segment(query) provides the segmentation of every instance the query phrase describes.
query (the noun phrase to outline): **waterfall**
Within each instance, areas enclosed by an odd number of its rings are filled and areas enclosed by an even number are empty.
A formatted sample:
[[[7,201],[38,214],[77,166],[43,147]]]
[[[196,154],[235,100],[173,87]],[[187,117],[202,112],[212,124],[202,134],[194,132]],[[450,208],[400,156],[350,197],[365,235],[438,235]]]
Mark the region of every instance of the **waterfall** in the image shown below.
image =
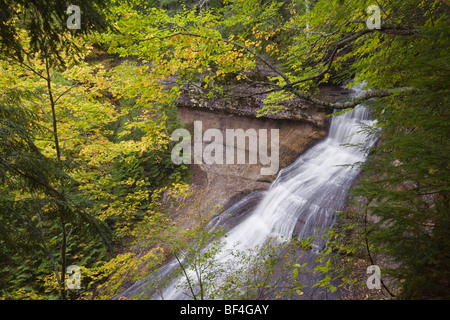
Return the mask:
[[[347,194],[359,172],[358,166],[348,166],[356,163],[365,161],[365,151],[361,146],[371,146],[377,138],[369,136],[362,129],[363,125],[370,126],[374,124],[367,109],[362,106],[357,106],[352,110],[332,117],[327,137],[304,153],[293,163],[280,171],[276,179],[266,191],[258,194],[258,203],[249,214],[227,233],[226,241],[217,259],[223,261],[233,258],[226,254],[231,248],[235,249],[240,247],[244,250],[261,245],[270,237],[277,237],[290,239],[294,236],[300,239],[305,239],[311,236],[320,236],[325,229],[333,225],[335,218],[335,212],[343,208]],[[177,289],[176,282],[184,279],[178,279],[168,286],[163,293],[164,300],[183,299],[187,296]],[[220,224],[220,220],[233,215],[233,210],[254,198],[255,194],[246,197],[222,214],[215,223]],[[311,254],[317,255],[324,245],[323,240],[318,239],[313,242],[313,249]],[[166,272],[177,265],[175,260],[162,269]],[[362,92],[361,87],[356,87],[352,95],[357,96]],[[195,277],[191,269],[191,276]]]

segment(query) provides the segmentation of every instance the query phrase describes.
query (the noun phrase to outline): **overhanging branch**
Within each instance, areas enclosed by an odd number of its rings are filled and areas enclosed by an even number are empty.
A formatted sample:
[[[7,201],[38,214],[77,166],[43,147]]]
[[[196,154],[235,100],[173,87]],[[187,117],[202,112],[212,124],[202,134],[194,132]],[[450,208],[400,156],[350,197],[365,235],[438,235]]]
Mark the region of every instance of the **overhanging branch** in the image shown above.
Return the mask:
[[[403,95],[404,94],[418,93],[420,90],[410,87],[402,87],[404,88],[384,89],[379,89],[368,91],[361,95],[357,97],[353,98],[346,102],[342,103],[335,103],[319,99],[307,93],[300,92],[294,88],[289,88],[288,90],[296,95],[301,98],[308,101],[320,106],[330,109],[345,109],[352,108],[373,98],[381,98],[390,96],[394,94],[394,93]]]

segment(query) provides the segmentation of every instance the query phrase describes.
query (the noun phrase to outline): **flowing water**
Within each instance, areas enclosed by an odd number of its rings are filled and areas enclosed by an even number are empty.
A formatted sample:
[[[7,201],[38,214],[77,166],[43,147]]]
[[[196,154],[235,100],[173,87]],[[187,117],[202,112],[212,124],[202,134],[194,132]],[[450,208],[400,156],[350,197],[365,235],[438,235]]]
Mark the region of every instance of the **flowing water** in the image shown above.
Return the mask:
[[[332,117],[329,130],[328,136],[299,157],[294,163],[281,170],[277,178],[272,184],[268,190],[249,195],[221,214],[213,223],[220,224],[228,218],[234,216],[233,212],[257,198],[257,204],[253,206],[252,210],[227,233],[226,240],[220,254],[216,259],[223,262],[234,257],[226,253],[231,249],[235,250],[240,247],[244,250],[261,245],[270,237],[290,239],[294,237],[305,239],[311,236],[320,236],[325,229],[333,225],[336,211],[342,209],[345,205],[348,192],[359,173],[359,167],[349,165],[365,161],[366,154],[363,147],[371,146],[375,141],[377,137],[368,136],[362,129],[364,124],[369,126],[373,124],[367,109],[362,106],[358,106],[352,110]],[[179,289],[176,284],[181,278],[172,282],[163,292],[164,299],[186,299],[186,293]],[[319,238],[313,242],[313,248],[309,254],[308,261],[313,261],[324,245],[324,241]],[[168,273],[177,265],[177,261],[173,261],[161,269],[163,274]],[[361,93],[361,88],[354,88],[354,97]],[[190,276],[195,277],[191,269]]]

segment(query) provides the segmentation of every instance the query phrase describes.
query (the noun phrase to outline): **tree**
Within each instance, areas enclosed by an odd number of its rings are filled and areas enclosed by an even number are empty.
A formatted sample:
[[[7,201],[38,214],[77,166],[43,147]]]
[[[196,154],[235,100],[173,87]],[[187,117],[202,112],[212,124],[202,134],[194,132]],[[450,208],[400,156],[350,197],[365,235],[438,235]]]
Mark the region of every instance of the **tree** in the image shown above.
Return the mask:
[[[127,61],[109,70],[90,61],[92,38],[77,37],[65,28],[66,8],[61,1],[33,1],[31,7],[17,0],[2,6],[0,26],[1,58],[2,150],[5,155],[1,162],[3,221],[18,233],[4,232],[3,243],[11,245],[19,233],[33,240],[20,242],[27,249],[40,248],[50,262],[59,283],[61,295],[65,298],[64,279],[67,253],[75,247],[74,231],[94,227],[104,240],[103,223],[113,226],[117,237],[131,236],[134,222],[163,219],[151,200],[172,183],[176,189],[187,169],[169,162],[170,132],[179,124],[173,115],[173,107],[183,90],[194,90],[206,99],[215,96],[234,99],[262,96],[261,113],[276,112],[282,102],[296,97],[331,112],[336,109],[346,110],[362,103],[369,105],[383,132],[379,147],[371,155],[354,195],[364,202],[362,219],[357,220],[356,236],[361,236],[373,265],[377,248],[402,265],[391,271],[401,284],[403,297],[441,297],[447,295],[448,241],[445,236],[448,226],[448,94],[448,5],[441,1],[386,1],[380,5],[381,28],[368,28],[366,23],[368,0],[301,1],[283,2],[278,1],[238,0],[194,7],[162,9],[163,2],[137,0],[113,3],[106,13],[101,2],[82,3],[83,20],[100,23],[75,33],[89,33],[108,25],[107,31],[94,34],[99,44],[113,55],[125,57]],[[352,79],[366,83],[366,93],[346,103],[333,103],[317,98],[318,87],[326,83]],[[270,75],[261,77],[254,71],[262,65]],[[425,282],[427,275],[434,281]]]
[[[448,5],[441,1],[387,1],[379,5],[381,16],[381,28],[370,28],[366,25],[368,1],[294,1],[290,7],[277,2],[243,1],[235,0],[220,11],[196,11],[187,9],[181,13],[169,14],[163,10],[148,7],[147,15],[140,15],[129,7],[112,12],[120,33],[107,35],[102,39],[111,43],[109,50],[125,56],[129,55],[152,62],[152,79],[165,79],[175,76],[180,80],[171,89],[175,99],[184,86],[198,89],[205,97],[232,95],[237,98],[261,95],[269,107],[263,110],[270,113],[270,106],[296,96],[328,110],[351,108],[361,103],[369,104],[374,115],[379,120],[378,127],[383,129],[382,146],[375,151],[370,161],[363,167],[366,173],[354,193],[367,199],[368,212],[382,220],[373,226],[378,230],[367,234],[369,243],[376,244],[403,265],[396,269],[398,279],[404,279],[403,291],[404,297],[419,297],[418,289],[425,285],[423,271],[433,275],[436,288],[423,294],[430,297],[444,295],[447,275],[442,266],[447,262],[447,242],[441,236],[447,228],[448,204],[448,125],[446,107],[448,100],[448,44],[445,40],[448,32]],[[341,82],[352,78],[358,83],[365,81],[367,92],[345,103],[331,103],[317,98],[316,91],[322,83]],[[249,75],[256,65],[264,65],[274,76],[256,79]],[[231,84],[243,84],[256,89],[250,94],[236,94],[229,90]],[[282,11],[284,20],[274,18]]]
[[[50,121],[56,129],[56,111],[55,104],[64,94],[56,95],[56,100],[51,99],[49,104],[46,103],[46,91],[42,88],[47,88],[47,98],[56,93],[50,84],[52,80],[42,75],[28,64],[24,67],[2,60],[2,85],[7,85],[2,94],[2,130],[3,134],[2,173],[2,220],[11,230],[4,233],[4,242],[10,244],[18,234],[23,238],[17,243],[23,245],[21,253],[33,264],[29,258],[31,248],[42,250],[50,264],[60,288],[61,296],[66,299],[65,281],[67,252],[70,250],[69,239],[75,229],[79,228],[80,235],[92,226],[100,235],[107,244],[105,232],[93,217],[86,213],[84,208],[78,205],[69,191],[74,182],[68,172],[68,164],[63,162],[63,148],[59,148],[58,131],[47,130],[46,121]],[[32,250],[36,255],[33,260],[39,265],[42,256]],[[52,118],[46,113],[50,103],[52,112]],[[61,244],[58,254],[55,244],[58,240]],[[20,261],[20,255],[13,253],[14,260]],[[28,72],[28,77],[26,81],[20,78]],[[46,268],[39,268],[38,276]],[[11,246],[5,246],[8,251]],[[56,230],[60,231],[60,237]]]
[[[120,33],[109,33],[103,37],[103,42],[110,42],[109,51],[126,56],[131,55],[137,58],[152,62],[153,79],[166,79],[177,74],[181,83],[195,86],[210,97],[214,93],[223,94],[226,77],[249,82],[256,88],[261,88],[250,96],[261,95],[272,104],[296,96],[328,109],[347,109],[373,98],[395,95],[407,95],[413,92],[419,93],[419,88],[404,86],[375,87],[371,83],[372,90],[346,103],[333,103],[319,99],[313,94],[318,85],[327,81],[333,74],[336,79],[348,78],[351,69],[346,68],[342,72],[342,64],[354,58],[356,54],[364,57],[365,64],[372,50],[379,51],[376,47],[379,38],[411,37],[420,33],[418,28],[404,26],[400,23],[396,24],[384,23],[381,29],[368,29],[366,25],[364,0],[350,6],[339,1],[314,3],[314,9],[305,14],[298,13],[295,4],[290,13],[290,19],[286,21],[275,18],[286,9],[278,2],[262,3],[256,0],[251,2],[235,1],[221,11],[203,11],[200,15],[194,10],[187,9],[183,12],[171,15],[162,9],[144,7],[146,14],[142,15],[129,4],[113,11],[111,19],[116,21]],[[258,63],[266,67],[275,75],[262,81],[249,78],[248,74]],[[325,23],[322,18],[331,7],[341,13]],[[364,69],[364,75],[371,69],[362,62],[354,64],[354,69],[359,68]],[[306,59],[296,59],[299,51]],[[357,49],[365,46],[364,53]],[[289,36],[289,43],[282,40]],[[174,93],[178,85],[171,88]],[[241,94],[237,98],[249,97]],[[277,42],[284,46],[281,50]],[[396,12],[400,17],[405,14]],[[237,34],[232,31],[242,32]]]
[[[5,221],[9,221],[12,230],[26,230],[32,237],[24,237],[24,242],[30,241],[33,246],[37,240],[37,246],[42,248],[50,260],[63,299],[66,299],[65,280],[68,239],[75,227],[75,222],[79,217],[83,222],[95,225],[104,239],[104,234],[95,221],[80,208],[75,205],[63,186],[70,185],[73,181],[66,173],[66,168],[62,161],[63,157],[61,144],[56,105],[59,99],[71,89],[57,95],[53,87],[53,81],[57,68],[62,67],[74,57],[78,49],[76,41],[72,41],[69,31],[66,26],[67,14],[67,4],[63,1],[17,1],[1,2],[0,39],[0,46],[2,70],[2,77],[6,78],[1,87],[2,96],[8,97],[11,93],[24,92],[23,96],[12,101],[6,100],[6,106],[15,112],[3,113],[5,123],[16,131],[6,130],[6,142],[14,141],[14,137],[26,138],[25,143],[19,150],[24,150],[25,145],[32,150],[27,154],[5,153],[3,162],[8,168],[4,176],[2,188],[7,190],[3,210]],[[96,2],[82,2],[81,7],[83,12],[84,28],[79,34],[87,34],[94,29],[100,30],[106,26],[101,9],[106,2]],[[37,143],[35,135],[46,135],[46,130],[36,113],[30,108],[29,103],[35,103],[52,123],[52,137],[56,154],[55,159],[44,153]],[[60,254],[55,255],[49,245],[45,229],[50,228],[52,234],[55,226],[51,221],[52,214],[56,214],[61,234]],[[21,82],[20,76],[27,72],[38,77],[37,82],[44,81],[47,95],[43,94],[42,88],[35,87],[26,81]],[[11,183],[25,179],[40,187],[27,190]],[[24,127],[27,131],[17,128],[23,128],[18,119],[10,116],[16,114],[22,114],[31,124]],[[29,166],[14,167],[25,160],[29,160]],[[45,110],[47,105],[45,98],[50,104],[50,116]],[[61,261],[58,269],[56,256]]]

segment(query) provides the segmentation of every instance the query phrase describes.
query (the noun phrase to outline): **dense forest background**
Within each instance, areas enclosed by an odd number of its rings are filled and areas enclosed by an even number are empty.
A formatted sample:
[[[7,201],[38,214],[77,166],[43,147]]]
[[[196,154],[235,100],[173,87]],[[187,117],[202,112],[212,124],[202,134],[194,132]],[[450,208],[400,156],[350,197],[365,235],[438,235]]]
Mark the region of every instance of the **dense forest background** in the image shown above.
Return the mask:
[[[352,108],[363,102],[370,107],[378,123],[367,131],[383,132],[367,163],[361,164],[363,173],[353,189],[348,210],[339,213],[340,223],[328,233],[329,245],[323,254],[319,271],[329,275],[319,285],[324,290],[336,290],[334,280],[352,288],[366,285],[354,276],[355,266],[362,261],[382,266],[390,284],[383,283],[388,298],[411,299],[450,299],[449,124],[449,1],[415,0],[293,0],[287,1],[267,0],[191,0],[77,1],[81,11],[81,28],[72,30],[65,25],[69,15],[66,0],[0,1],[0,294],[3,299],[111,299],[146,270],[153,270],[197,237],[205,243],[204,221],[199,221],[196,229],[185,230],[166,213],[189,195],[188,183],[192,174],[188,165],[175,165],[171,159],[173,129],[182,128],[175,102],[186,87],[196,87],[206,99],[216,96],[243,98],[227,90],[229,84],[241,83],[258,89],[250,94],[264,96],[261,114],[278,111],[282,102],[296,97],[331,110]],[[343,104],[324,101],[316,96],[322,84],[338,84],[349,80],[366,83],[367,93]],[[80,266],[82,274],[80,290],[68,290],[66,281],[70,264]],[[366,9],[372,4],[380,8],[381,28],[368,28]],[[262,65],[273,73],[271,77],[254,77],[252,71]],[[293,281],[292,289],[299,294],[300,284]],[[292,272],[296,276],[300,267],[293,265]],[[166,79],[176,79],[167,86]]]

